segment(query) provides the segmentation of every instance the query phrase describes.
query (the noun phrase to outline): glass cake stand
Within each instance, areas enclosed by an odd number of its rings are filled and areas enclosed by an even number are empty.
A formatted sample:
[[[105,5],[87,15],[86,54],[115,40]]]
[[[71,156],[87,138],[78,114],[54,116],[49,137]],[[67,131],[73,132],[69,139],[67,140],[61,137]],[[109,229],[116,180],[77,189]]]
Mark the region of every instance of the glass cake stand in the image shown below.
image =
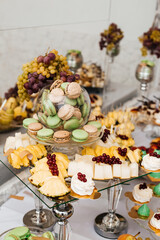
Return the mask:
[[[32,220],[32,225],[43,228],[44,226],[41,222],[40,215],[41,217],[41,213],[47,224],[50,220],[50,219],[45,218],[43,214],[47,215],[43,210],[41,202],[47,207],[52,210],[53,213],[57,220],[55,228],[57,232],[57,236],[56,234],[58,240],[69,240],[69,236],[70,232],[68,223],[67,219],[73,215],[74,209],[70,203],[79,199],[75,198],[68,194],[64,196],[55,198],[47,197],[41,194],[35,186],[34,189],[30,183],[29,183],[28,179],[30,175],[29,169],[24,169],[23,174],[18,174],[18,170],[13,168],[8,162],[6,164],[6,158],[2,159],[1,158],[0,162],[10,171],[37,197],[36,208],[36,217],[38,218],[37,222]],[[124,232],[127,232],[128,225],[126,219],[122,216],[116,213],[117,207],[121,193],[122,188],[122,184],[133,180],[137,178],[145,176],[150,173],[146,173],[135,178],[127,179],[111,179],[110,181],[106,180],[102,181],[95,181],[95,186],[99,193],[107,189],[108,197],[108,213],[103,213],[96,217],[94,227],[96,232],[100,235],[106,238],[111,238],[115,239]],[[71,179],[67,177],[66,181],[69,185]],[[53,224],[53,226],[55,222],[55,218]]]

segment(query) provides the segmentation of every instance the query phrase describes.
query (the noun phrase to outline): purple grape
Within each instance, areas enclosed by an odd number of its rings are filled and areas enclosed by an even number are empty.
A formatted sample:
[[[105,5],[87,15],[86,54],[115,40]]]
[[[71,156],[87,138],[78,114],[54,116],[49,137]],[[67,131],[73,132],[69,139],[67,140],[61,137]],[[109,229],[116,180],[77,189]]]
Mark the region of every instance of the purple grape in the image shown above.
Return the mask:
[[[74,82],[75,80],[75,76],[73,75],[67,77],[67,82]]]
[[[55,74],[50,74],[50,78],[53,78],[55,77]],[[54,79],[52,79],[52,80],[53,80]]]
[[[64,77],[62,76],[67,77],[67,73],[65,72],[60,72],[60,77]]]
[[[33,84],[29,81],[28,84],[28,88],[31,89],[32,89]]]
[[[27,91],[30,96],[33,92],[33,90],[32,89],[28,89],[28,91]]]
[[[39,81],[38,84],[38,86],[40,89],[44,87],[42,86],[44,86],[42,81]]]
[[[51,57],[45,56],[43,60],[43,62],[48,65],[49,65],[51,59],[49,58]]]
[[[42,63],[44,58],[43,56],[39,56],[37,59],[38,64],[39,63]]]
[[[28,79],[32,77],[32,74],[30,72],[28,75]]]
[[[60,77],[60,79],[64,82],[66,82],[67,78],[64,76]]]
[[[37,83],[34,83],[33,87],[33,91],[36,92],[39,90],[38,85]]]
[[[42,81],[45,80],[45,76],[44,76],[41,74],[39,74],[38,79],[39,80],[41,81],[42,79]]]
[[[75,74],[75,79],[78,80],[80,79],[80,75],[79,74]]]
[[[28,89],[29,89],[29,82],[26,82],[24,85],[25,88]]]
[[[55,55],[54,53],[49,53],[48,56],[51,60],[54,60],[56,56]]]
[[[33,72],[35,73],[32,73],[32,76],[36,78],[38,77],[38,73],[37,72]]]
[[[36,80],[35,77],[31,77],[29,80],[30,83],[33,84],[37,81]]]

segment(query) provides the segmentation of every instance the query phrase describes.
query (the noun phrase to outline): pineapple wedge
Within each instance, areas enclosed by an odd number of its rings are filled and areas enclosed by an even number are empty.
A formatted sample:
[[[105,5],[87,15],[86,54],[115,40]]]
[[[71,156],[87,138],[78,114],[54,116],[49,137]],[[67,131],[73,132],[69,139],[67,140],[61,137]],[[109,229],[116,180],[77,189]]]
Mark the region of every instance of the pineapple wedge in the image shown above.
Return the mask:
[[[136,161],[136,160],[134,152],[132,150],[128,150],[127,152],[127,156],[129,159],[131,163],[137,162]]]
[[[39,163],[40,164],[37,163],[35,167],[30,170],[31,174],[33,174],[39,171],[43,171],[41,170],[46,171],[49,169],[49,168],[47,163],[43,162]]]
[[[47,151],[44,145],[40,144],[38,144],[36,145],[40,148],[43,153],[43,157],[46,157],[47,155]]]
[[[52,177],[52,174],[49,170],[48,168],[48,171],[42,171],[44,170],[36,172],[28,179],[33,185],[38,186],[40,185],[41,186],[46,179],[46,178],[51,177]]]
[[[59,172],[61,172],[63,177],[64,178],[68,177],[68,174],[64,166],[63,162],[59,161],[61,160],[56,160],[56,163],[58,167]]]
[[[45,195],[51,197],[56,197],[65,195],[70,192],[70,190],[61,180],[58,176],[54,176],[50,177],[45,180],[43,185],[39,189],[40,192]]]
[[[56,160],[61,161],[63,164],[66,170],[67,168],[68,170],[69,160],[68,158],[67,155],[64,154],[59,152],[54,152],[51,154],[55,154],[56,156]]]
[[[14,151],[14,152],[10,154],[10,161],[9,159],[10,164],[14,167],[12,168],[20,169],[22,164],[22,161],[20,157],[19,158],[19,154],[17,150]]]
[[[136,162],[139,163],[141,161],[142,157],[142,151],[139,149],[137,149],[133,151],[135,158]]]

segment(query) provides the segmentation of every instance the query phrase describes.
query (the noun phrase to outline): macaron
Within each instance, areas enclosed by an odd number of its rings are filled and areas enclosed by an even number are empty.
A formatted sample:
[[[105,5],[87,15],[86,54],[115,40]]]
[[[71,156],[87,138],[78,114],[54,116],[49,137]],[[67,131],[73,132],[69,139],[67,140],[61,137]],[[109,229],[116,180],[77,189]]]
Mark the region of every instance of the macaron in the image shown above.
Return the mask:
[[[88,111],[88,107],[86,103],[84,103],[81,108],[81,110],[83,118],[85,118],[87,115]]]
[[[48,123],[47,122],[47,116],[43,113],[40,112],[39,111],[38,116],[39,121],[43,123],[44,124]]]
[[[10,234],[10,235],[7,234],[4,238],[4,240],[20,240],[22,239],[18,236],[14,234]]]
[[[85,125],[84,124],[83,129],[88,133],[89,137],[95,137],[99,135],[99,133],[97,127],[96,127],[93,125]]]
[[[43,102],[44,110],[43,109],[44,113],[46,111],[48,116],[53,115],[57,114],[56,113],[56,108],[55,107],[50,100],[51,99],[48,99]]]
[[[64,90],[65,92],[66,86],[70,83],[68,82],[63,82],[61,85],[62,90]]]
[[[58,128],[61,124],[62,123],[60,117],[59,119],[58,115],[54,115],[56,116],[48,116],[47,121],[47,125],[51,128]]]
[[[23,227],[17,227],[10,231],[8,235],[7,233],[8,236],[14,235],[20,238],[20,239],[24,239],[29,237],[31,234],[29,229],[27,228],[29,227],[25,227],[21,226]]]
[[[55,81],[54,81],[51,86],[50,89],[50,91],[55,88],[60,88],[62,83],[63,83],[63,81],[59,79]]]
[[[43,233],[42,237],[47,238],[49,238],[51,240],[55,240],[55,239],[53,235],[50,231],[46,231],[48,232]]]
[[[98,121],[91,121],[87,123],[89,124],[87,125],[93,125],[94,126],[100,131],[102,126],[100,122]]]
[[[77,102],[79,106],[83,105],[84,103],[84,96],[82,92],[81,95],[77,98]]]
[[[67,120],[71,118],[73,116],[74,112],[74,107],[68,104],[63,105],[59,110],[58,113],[58,117],[63,120]]]
[[[28,130],[31,134],[35,135],[38,133],[36,132],[43,128],[43,125],[40,123],[30,123],[28,126]]]
[[[37,132],[37,137],[42,140],[45,138],[52,138],[54,131],[51,129],[44,128],[40,130]]]
[[[72,106],[76,106],[77,102],[77,100],[75,99],[71,99],[67,97],[66,96],[65,103],[71,105]]]
[[[79,120],[80,120],[82,116],[81,112],[79,108],[74,108],[74,111],[73,116],[74,116]]]
[[[77,118],[72,118],[64,122],[64,129],[70,131],[71,131],[78,128],[80,126],[80,122],[79,121]]]
[[[49,98],[52,103],[59,103],[63,101],[64,97],[64,91],[60,88],[56,88],[52,89],[52,90],[49,95]]]
[[[56,131],[53,136],[54,141],[58,143],[64,143],[69,141],[70,139],[70,132],[63,130],[58,130],[60,131]]]
[[[96,119],[95,115],[94,115],[91,113],[90,113],[88,121],[95,121]]]
[[[68,84],[65,89],[65,92],[68,97],[72,99],[75,99],[79,97],[82,91],[81,87],[78,83],[74,82],[72,82]]]
[[[42,94],[42,102],[46,100],[49,93],[49,90],[47,89],[45,89]]]
[[[27,129],[29,124],[34,123],[38,123],[38,120],[37,120],[33,118],[27,118],[23,120],[23,127]]]
[[[75,129],[77,130],[73,130],[72,133],[72,140],[78,142],[85,142],[88,138],[88,133],[85,131],[81,129]]]

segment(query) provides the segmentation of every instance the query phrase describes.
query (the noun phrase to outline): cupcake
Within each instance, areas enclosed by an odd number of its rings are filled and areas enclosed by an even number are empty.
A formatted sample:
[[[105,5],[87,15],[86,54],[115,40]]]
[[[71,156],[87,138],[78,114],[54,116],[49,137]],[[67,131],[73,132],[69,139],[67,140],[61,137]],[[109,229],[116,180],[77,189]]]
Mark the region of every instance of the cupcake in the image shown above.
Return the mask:
[[[133,194],[133,198],[137,201],[141,203],[148,202],[149,202],[152,197],[153,192],[152,189],[149,188],[146,184],[147,183],[140,183],[142,184],[135,185],[133,191],[132,196]]]
[[[160,213],[158,212],[154,214],[150,221],[150,225],[154,228],[158,229],[159,231],[160,227]]]

